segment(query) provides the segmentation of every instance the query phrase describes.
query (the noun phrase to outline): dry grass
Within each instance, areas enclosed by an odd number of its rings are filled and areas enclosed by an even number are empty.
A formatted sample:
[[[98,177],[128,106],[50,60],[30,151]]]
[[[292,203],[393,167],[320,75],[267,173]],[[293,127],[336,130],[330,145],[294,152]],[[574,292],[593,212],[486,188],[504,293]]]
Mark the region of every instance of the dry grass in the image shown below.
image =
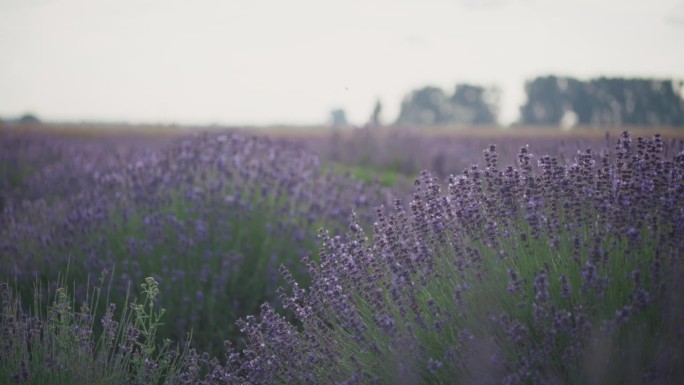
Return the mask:
[[[95,136],[176,136],[195,131],[212,131],[235,130],[248,133],[273,137],[294,139],[301,138],[323,137],[335,133],[345,138],[362,129],[356,128],[333,128],[329,126],[244,126],[240,127],[230,126],[203,126],[111,124],[70,124],[58,123],[10,125],[0,123],[0,129],[36,133],[49,133],[68,136],[90,137]],[[613,138],[628,129],[633,136],[649,137],[657,133],[669,138],[684,139],[684,127],[579,127],[571,129],[564,129],[557,127],[522,126],[516,127],[506,127],[486,126],[478,127],[456,126],[399,127],[387,126],[369,129],[380,137],[396,132],[409,134],[420,133],[429,137],[470,138],[524,138],[597,139],[604,138],[608,131]]]

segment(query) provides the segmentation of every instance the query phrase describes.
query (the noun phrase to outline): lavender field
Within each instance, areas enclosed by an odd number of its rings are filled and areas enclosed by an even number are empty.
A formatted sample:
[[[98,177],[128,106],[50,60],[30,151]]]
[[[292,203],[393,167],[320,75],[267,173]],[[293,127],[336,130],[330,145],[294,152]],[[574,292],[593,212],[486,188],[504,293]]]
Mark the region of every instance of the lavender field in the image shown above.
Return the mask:
[[[0,130],[0,346],[0,383],[67,384],[670,384],[684,383],[684,265],[684,143],[675,135],[632,136],[629,132],[581,136],[444,137],[403,131],[379,135],[367,130],[348,134],[272,137],[230,131],[157,137],[128,135],[92,137]]]

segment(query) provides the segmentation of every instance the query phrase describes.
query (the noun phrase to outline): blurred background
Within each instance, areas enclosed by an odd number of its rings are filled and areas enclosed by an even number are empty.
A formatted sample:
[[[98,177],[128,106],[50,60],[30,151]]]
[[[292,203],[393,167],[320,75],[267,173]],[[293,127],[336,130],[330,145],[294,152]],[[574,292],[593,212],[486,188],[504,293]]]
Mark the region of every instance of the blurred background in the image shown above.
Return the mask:
[[[590,0],[425,0],[347,0],[343,1],[205,0],[0,0],[0,117],[7,125],[18,121],[110,125],[131,124],[195,126],[347,126],[382,125],[429,126],[510,126],[521,125],[614,127],[619,126],[684,126],[682,95],[684,72],[684,1]]]

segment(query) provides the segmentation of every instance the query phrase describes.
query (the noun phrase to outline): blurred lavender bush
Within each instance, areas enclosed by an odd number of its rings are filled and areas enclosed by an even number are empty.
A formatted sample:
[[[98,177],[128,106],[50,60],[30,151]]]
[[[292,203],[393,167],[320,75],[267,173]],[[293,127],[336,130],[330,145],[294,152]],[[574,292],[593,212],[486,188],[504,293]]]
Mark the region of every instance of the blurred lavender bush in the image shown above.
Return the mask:
[[[256,312],[263,301],[270,301],[278,307],[275,290],[281,283],[278,266],[285,263],[299,279],[306,280],[300,258],[317,250],[316,231],[322,225],[340,228],[348,222],[353,208],[371,222],[372,207],[386,200],[386,191],[350,179],[321,172],[317,158],[293,146],[277,145],[267,140],[233,134],[219,135],[206,134],[185,138],[152,150],[129,151],[124,157],[121,152],[91,151],[81,143],[28,138],[12,138],[3,142],[5,170],[17,170],[16,166],[32,169],[30,175],[8,190],[0,235],[2,281],[15,282],[23,298],[31,298],[34,280],[55,282],[58,273],[70,265],[70,278],[83,284],[94,281],[103,272],[115,272],[111,294],[114,302],[121,304],[130,285],[152,275],[162,287],[158,300],[167,308],[168,324],[160,328],[160,336],[182,341],[191,329],[195,347],[215,353],[223,348],[224,339],[238,339],[234,321],[239,317]],[[83,296],[83,288],[77,288],[77,300]]]
[[[57,135],[33,133],[21,133],[0,129],[0,210],[7,205],[19,206],[23,201],[35,201],[40,199],[50,202],[61,200],[89,187],[93,184],[96,172],[104,172],[120,166],[124,160],[132,159],[164,145],[169,139],[143,140],[141,138],[121,137],[91,138],[85,137],[66,137]]]
[[[494,140],[497,144],[497,153],[502,160],[515,159],[521,145],[530,144],[537,153],[554,156],[562,166],[573,164],[575,151],[590,148],[610,147],[615,139],[608,133],[604,136],[592,130],[578,130],[563,133],[552,129],[542,129],[522,134],[526,130],[517,128],[504,131],[494,131],[475,128],[467,130],[422,132],[418,129],[395,127],[383,129],[375,127],[367,127],[354,130],[337,130],[328,135],[313,136],[289,139],[300,144],[309,150],[317,153],[324,162],[338,163],[371,169],[380,174],[390,172],[406,176],[412,179],[422,170],[430,170],[435,176],[444,179],[482,161],[481,150],[487,147]],[[684,150],[684,140],[672,138],[663,142],[664,154],[671,154]]]

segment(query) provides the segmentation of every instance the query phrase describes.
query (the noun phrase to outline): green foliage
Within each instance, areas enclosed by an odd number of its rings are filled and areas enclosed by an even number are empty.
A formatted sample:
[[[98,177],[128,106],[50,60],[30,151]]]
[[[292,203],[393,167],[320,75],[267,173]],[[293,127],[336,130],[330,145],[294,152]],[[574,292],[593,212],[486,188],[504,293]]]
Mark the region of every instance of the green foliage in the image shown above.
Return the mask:
[[[338,163],[340,162],[330,162],[328,166],[336,173],[339,175],[351,175],[356,179],[370,185],[377,183],[384,187],[394,187],[403,182],[407,182],[407,177],[396,169],[395,167],[385,168],[376,167],[366,164],[353,165]]]
[[[149,276],[141,286],[142,303],[125,301],[126,307],[116,316],[114,303],[110,304],[105,314],[98,314],[95,310],[101,297],[104,281],[104,276],[99,286],[88,290],[88,296],[79,306],[68,292],[65,279],[61,280],[44,316],[42,312],[41,297],[42,290],[36,290],[34,312],[25,312],[21,307],[20,302],[7,283],[0,284],[2,299],[1,325],[3,332],[2,350],[0,354],[0,383],[62,384],[151,384],[174,383],[183,369],[185,352],[180,350],[168,339],[159,346],[155,337],[165,311],[156,304],[159,289],[156,281]]]

